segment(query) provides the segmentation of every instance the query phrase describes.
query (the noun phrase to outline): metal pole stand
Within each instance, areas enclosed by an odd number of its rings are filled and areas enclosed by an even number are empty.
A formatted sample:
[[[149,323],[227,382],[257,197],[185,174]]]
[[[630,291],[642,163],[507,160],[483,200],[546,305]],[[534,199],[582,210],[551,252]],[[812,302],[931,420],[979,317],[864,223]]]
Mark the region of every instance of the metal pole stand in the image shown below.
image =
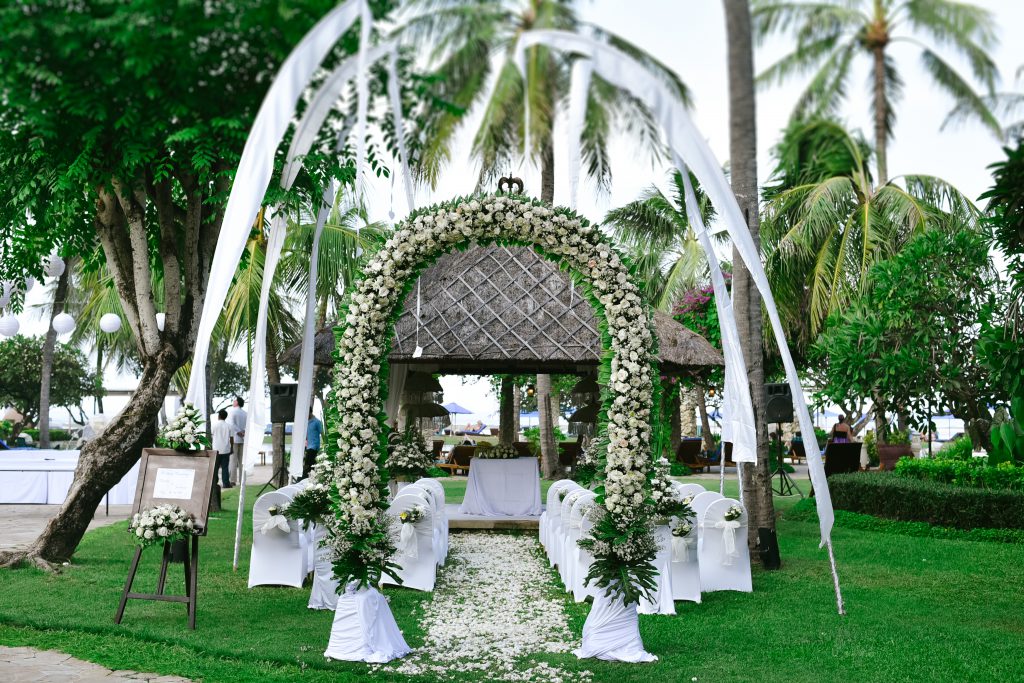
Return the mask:
[[[776,424],[776,436],[775,441],[777,456],[776,470],[771,475],[773,493],[777,495],[785,497],[793,495],[794,489],[800,496],[802,500],[805,496],[795,482],[784,469],[782,444],[778,434],[781,425]],[[778,476],[777,486],[775,480]]]

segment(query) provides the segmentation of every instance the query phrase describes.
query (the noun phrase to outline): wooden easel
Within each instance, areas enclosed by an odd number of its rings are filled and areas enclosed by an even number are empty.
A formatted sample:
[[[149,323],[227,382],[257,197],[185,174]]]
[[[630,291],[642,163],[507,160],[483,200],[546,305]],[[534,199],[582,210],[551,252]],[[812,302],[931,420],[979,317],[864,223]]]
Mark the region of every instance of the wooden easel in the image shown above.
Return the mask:
[[[171,542],[164,542],[162,560],[156,593],[140,593],[131,591],[142,553],[145,548],[141,546],[137,547],[131,564],[126,582],[115,618],[115,624],[121,624],[128,599],[149,600],[186,603],[190,630],[195,630],[196,622],[197,582],[199,542],[199,536],[191,536],[191,557],[187,551],[183,562],[185,582],[185,595],[168,595],[164,592],[171,550]],[[189,542],[185,541],[186,550]]]

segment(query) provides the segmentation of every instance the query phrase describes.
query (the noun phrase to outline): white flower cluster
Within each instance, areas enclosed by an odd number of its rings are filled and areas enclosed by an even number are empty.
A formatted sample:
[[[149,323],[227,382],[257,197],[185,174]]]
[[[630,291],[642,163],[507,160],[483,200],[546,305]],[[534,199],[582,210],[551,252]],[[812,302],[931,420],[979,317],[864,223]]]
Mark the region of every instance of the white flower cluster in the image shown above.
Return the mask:
[[[693,531],[694,525],[685,518],[676,518],[671,526],[671,532],[673,536],[680,537],[686,537]]]
[[[433,453],[415,441],[410,442],[401,442],[388,447],[389,454],[385,464],[391,474],[422,476],[434,465],[434,458]]]
[[[158,435],[158,443],[166,447],[178,450],[199,450],[210,447],[202,414],[191,403],[185,403],[177,415],[162,428]]]
[[[484,459],[511,459],[519,457],[519,453],[512,444],[500,443],[487,448],[479,448],[474,452],[474,457]]]
[[[743,510],[740,506],[736,505],[731,505],[726,511],[723,516],[724,520],[729,521],[736,521],[741,519],[743,515]]]
[[[352,293],[338,344],[338,363],[335,368],[333,399],[339,414],[333,474],[338,493],[338,526],[347,534],[366,537],[375,532],[383,503],[379,486],[379,416],[382,410],[380,369],[387,341],[393,334],[393,319],[407,286],[434,257],[469,243],[487,244],[497,240],[534,245],[548,255],[559,259],[591,286],[611,341],[611,407],[607,416],[607,449],[602,458],[605,482],[605,505],[619,530],[647,523],[641,520],[650,460],[649,453],[652,383],[652,336],[649,312],[624,263],[598,230],[574,216],[521,199],[499,196],[488,196],[457,201],[428,209],[402,224],[364,267],[364,276]]]
[[[186,538],[198,532],[195,528],[194,520],[191,515],[178,506],[171,504],[161,504],[155,507],[147,509],[135,514],[130,522],[128,530],[137,544],[144,546]]]
[[[651,496],[654,502],[655,514],[661,517],[667,517],[677,514],[677,510],[681,505],[681,499],[677,496],[670,477],[670,464],[665,458],[661,458],[655,465],[655,470],[651,485]]]

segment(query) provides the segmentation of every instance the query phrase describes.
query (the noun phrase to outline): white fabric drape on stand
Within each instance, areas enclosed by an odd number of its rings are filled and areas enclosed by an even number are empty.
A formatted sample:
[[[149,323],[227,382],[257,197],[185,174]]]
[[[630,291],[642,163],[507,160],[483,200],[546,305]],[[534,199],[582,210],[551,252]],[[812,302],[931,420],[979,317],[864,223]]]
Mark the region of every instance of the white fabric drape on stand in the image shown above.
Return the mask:
[[[599,589],[583,628],[582,646],[573,652],[579,658],[595,658],[608,661],[618,661],[634,663],[657,661],[657,657],[645,651],[639,634],[637,604],[626,605],[621,597],[607,597],[605,589]]]
[[[298,100],[316,69],[340,37],[368,7],[365,0],[349,0],[331,11],[315,25],[292,51],[280,69],[264,98],[246,142],[235,176],[238,181],[234,183],[226,206],[217,247],[212,262],[203,311],[200,321],[186,399],[201,411],[205,411],[206,397],[205,375],[211,337],[222,310],[235,273],[273,172],[274,155],[291,121]]]
[[[660,122],[670,148],[693,170],[704,190],[718,210],[724,224],[763,299],[793,396],[794,406],[803,434],[813,434],[813,426],[796,369],[758,251],[726,178],[705,139],[696,128],[687,110],[667,88],[665,83],[624,53],[608,45],[570,32],[551,30],[534,30],[521,33],[516,49],[517,63],[522,64],[526,48],[540,44],[564,51],[589,56],[596,72],[606,81],[631,93],[647,105],[656,121]],[[812,439],[805,443],[809,470],[816,494],[816,505],[819,517],[822,545],[829,544],[834,515],[818,447]]]
[[[587,59],[576,59],[572,66],[569,99],[568,128],[568,142],[569,208],[576,210],[580,174],[581,158],[581,137],[587,111],[588,95],[592,72],[592,63]]]
[[[396,623],[387,601],[374,587],[358,589],[349,584],[338,600],[328,646],[324,654],[327,658],[344,661],[361,661],[371,663],[384,663],[403,656],[413,651],[405,641]]]
[[[388,380],[388,394],[384,408],[388,423],[395,429],[399,429],[403,425],[400,425],[400,415],[401,401],[409,368],[408,363],[395,363],[390,366],[390,370]]]
[[[395,132],[403,178],[403,182],[409,213],[415,209],[414,190],[413,186],[404,134],[405,130],[400,96],[397,49],[393,48],[389,51],[388,68],[388,93],[392,110],[393,124]]]

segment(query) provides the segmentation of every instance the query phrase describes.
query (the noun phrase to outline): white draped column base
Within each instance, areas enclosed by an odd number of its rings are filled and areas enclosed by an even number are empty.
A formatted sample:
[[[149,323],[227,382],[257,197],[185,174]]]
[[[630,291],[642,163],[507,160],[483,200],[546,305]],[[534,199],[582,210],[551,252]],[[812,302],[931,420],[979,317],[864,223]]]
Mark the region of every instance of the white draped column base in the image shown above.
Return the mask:
[[[594,658],[607,661],[618,661],[632,663],[640,663],[657,661],[658,657],[645,651],[639,632],[637,605],[633,603],[626,606],[621,596],[608,597],[605,590],[599,589],[583,628],[582,646],[573,652],[579,659]]]
[[[381,593],[372,587],[357,589],[351,583],[339,597],[327,649],[323,655],[327,658],[344,661],[359,661],[371,663],[383,663],[408,655],[412,650],[406,643],[396,623],[387,601]]]

